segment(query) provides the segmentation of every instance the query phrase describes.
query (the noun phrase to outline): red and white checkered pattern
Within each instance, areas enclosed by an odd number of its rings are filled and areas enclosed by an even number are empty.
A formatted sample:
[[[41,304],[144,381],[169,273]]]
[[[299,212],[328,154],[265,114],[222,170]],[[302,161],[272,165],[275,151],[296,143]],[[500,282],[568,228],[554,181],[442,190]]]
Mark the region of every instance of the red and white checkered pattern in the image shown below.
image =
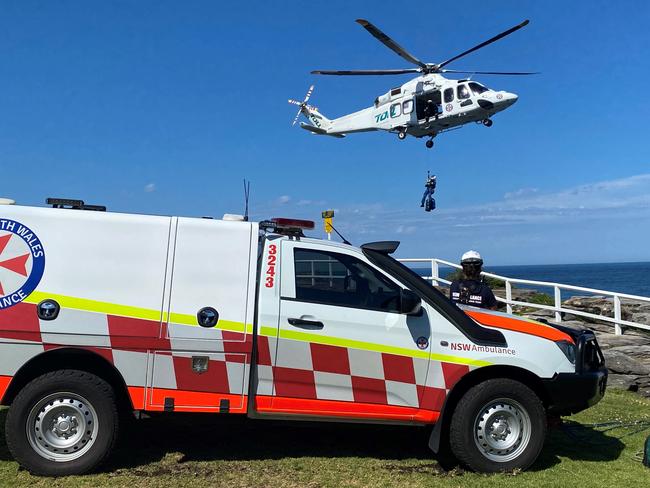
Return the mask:
[[[258,342],[258,371],[260,382],[258,393],[283,397],[326,400],[337,400],[354,402],[416,407],[439,411],[447,393],[460,378],[470,370],[469,366],[421,359],[398,355],[343,347],[283,339],[279,341],[276,365],[271,364],[272,350],[270,341],[262,336]]]
[[[247,391],[248,372],[253,337],[249,334],[221,331],[221,340],[205,344],[205,352],[184,352],[180,343],[174,339],[173,328],[182,326],[162,324],[156,321],[121,317],[97,313],[62,309],[60,324],[65,323],[65,334],[60,325],[54,326],[51,322],[39,321],[33,304],[21,303],[0,313],[0,341],[22,344],[20,350],[15,346],[0,359],[0,375],[12,375],[31,357],[43,351],[66,345],[88,348],[115,364],[129,386],[244,396]],[[439,412],[448,392],[461,377],[469,371],[469,366],[359,349],[259,336],[257,362],[257,394],[289,398],[339,401],[413,407]],[[208,356],[208,370],[199,374],[192,369],[192,356]],[[213,352],[217,342],[222,351]]]

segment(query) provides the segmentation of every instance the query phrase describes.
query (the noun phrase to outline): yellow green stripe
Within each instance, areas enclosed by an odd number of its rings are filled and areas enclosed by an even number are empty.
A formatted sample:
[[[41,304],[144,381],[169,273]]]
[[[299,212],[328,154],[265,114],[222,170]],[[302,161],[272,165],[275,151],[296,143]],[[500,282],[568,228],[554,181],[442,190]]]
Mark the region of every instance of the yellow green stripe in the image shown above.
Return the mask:
[[[62,308],[66,308],[92,312],[109,314],[119,316],[144,319],[149,320],[160,321],[162,317],[161,311],[123,305],[114,304],[98,301],[35,291],[30,294],[24,301],[28,303],[36,304],[46,299],[52,299],[57,301]]]
[[[486,366],[492,364],[485,361],[459,357],[450,355],[434,354],[426,351],[366,342],[357,340],[338,338],[334,337],[291,330],[280,329],[280,338],[308,342],[337,346],[362,350],[406,356],[418,358],[478,366]],[[270,336],[276,336],[275,332],[273,332]]]
[[[125,317],[156,321],[163,321],[178,324],[198,327],[195,316],[187,314],[171,313],[169,315],[158,310],[115,304],[93,300],[34,291],[24,301],[28,303],[36,304],[46,299],[56,300],[62,308],[66,308],[97,313],[101,313]],[[486,366],[492,364],[485,361],[440,354],[430,354],[425,351],[373,343],[285,329],[280,329],[280,338],[363,350],[384,353],[476,366]],[[252,324],[223,320],[219,320],[217,327],[222,330],[244,333],[253,333],[253,328]],[[260,335],[271,337],[277,337],[277,327],[260,326]]]
[[[97,313],[101,313],[124,317],[155,321],[161,321],[185,325],[198,327],[196,316],[188,314],[172,313],[168,314],[162,311],[137,307],[115,304],[93,300],[41,292],[32,292],[24,301],[28,303],[37,304],[46,299],[52,299],[57,301],[62,308],[72,309]],[[219,320],[217,328],[224,330],[243,333],[246,331],[252,333],[252,324],[247,327],[243,323],[233,321]]]

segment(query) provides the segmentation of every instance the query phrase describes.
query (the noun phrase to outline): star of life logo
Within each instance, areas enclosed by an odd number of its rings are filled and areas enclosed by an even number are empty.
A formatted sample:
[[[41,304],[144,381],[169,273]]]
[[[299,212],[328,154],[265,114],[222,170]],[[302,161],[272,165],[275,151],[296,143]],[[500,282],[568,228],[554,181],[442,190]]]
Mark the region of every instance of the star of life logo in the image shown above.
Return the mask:
[[[21,302],[31,294],[38,285],[43,275],[45,263],[45,256],[43,247],[39,239],[34,232],[19,222],[7,219],[0,219],[0,311]]]

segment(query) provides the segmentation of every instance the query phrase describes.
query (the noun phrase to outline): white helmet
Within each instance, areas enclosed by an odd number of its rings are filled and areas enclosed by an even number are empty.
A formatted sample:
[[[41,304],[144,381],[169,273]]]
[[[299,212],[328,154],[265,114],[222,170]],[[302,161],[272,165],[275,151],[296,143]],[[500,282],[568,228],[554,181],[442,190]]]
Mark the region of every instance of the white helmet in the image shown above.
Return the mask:
[[[482,265],[483,261],[482,258],[479,252],[473,250],[469,250],[462,255],[461,260],[461,264],[464,263],[481,263]]]

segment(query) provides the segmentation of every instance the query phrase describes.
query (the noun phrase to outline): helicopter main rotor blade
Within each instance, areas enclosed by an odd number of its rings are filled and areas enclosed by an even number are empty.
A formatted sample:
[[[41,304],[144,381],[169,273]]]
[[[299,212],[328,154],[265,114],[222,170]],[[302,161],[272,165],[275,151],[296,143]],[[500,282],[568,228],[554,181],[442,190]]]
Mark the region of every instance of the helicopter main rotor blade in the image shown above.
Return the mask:
[[[437,66],[439,69],[452,62],[462,57],[486,46],[500,39],[509,35],[525,26],[529,23],[529,20],[526,20],[521,23],[477,45],[472,48],[441,63]]]
[[[417,65],[426,70],[428,66],[420,60],[409,53],[392,39],[371,23],[364,19],[358,19],[355,21],[362,26],[373,36],[401,57],[411,63]]]
[[[499,72],[477,71],[464,71],[443,69],[439,71],[442,73],[471,74],[470,75],[476,74],[483,75],[531,75],[540,74],[540,72]]]
[[[412,73],[417,73],[422,71],[417,68],[408,68],[406,69],[376,70],[319,70],[311,71],[311,74],[324,75],[394,75]]]

